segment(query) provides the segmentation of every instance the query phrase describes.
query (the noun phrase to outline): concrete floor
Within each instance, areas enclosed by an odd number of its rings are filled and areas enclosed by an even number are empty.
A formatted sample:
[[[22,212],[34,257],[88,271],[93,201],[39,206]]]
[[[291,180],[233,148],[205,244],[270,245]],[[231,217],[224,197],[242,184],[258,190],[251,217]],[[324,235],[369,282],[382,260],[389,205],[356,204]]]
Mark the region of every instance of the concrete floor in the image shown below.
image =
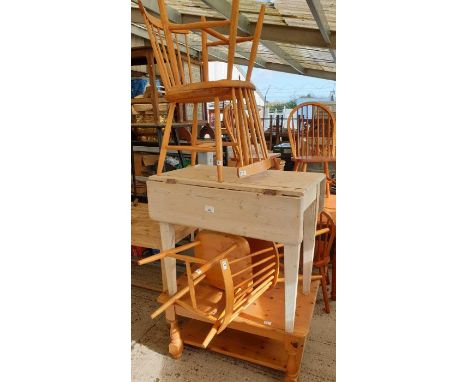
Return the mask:
[[[132,381],[137,382],[236,381],[262,382],[283,380],[283,373],[216,353],[188,346],[184,347],[182,358],[174,361],[170,356],[167,349],[169,341],[169,331],[163,314],[155,320],[151,320],[150,315],[158,306],[156,302],[157,292],[140,287],[132,286],[132,345]],[[336,319],[335,302],[331,302],[331,314],[326,314],[323,310],[323,304],[320,290],[311,329],[304,353],[300,375],[300,381],[335,381],[335,357],[336,336],[335,325]],[[147,267],[145,271],[136,270],[132,268],[132,280],[138,278],[141,284],[145,284],[145,278],[157,285],[160,272],[156,267]]]

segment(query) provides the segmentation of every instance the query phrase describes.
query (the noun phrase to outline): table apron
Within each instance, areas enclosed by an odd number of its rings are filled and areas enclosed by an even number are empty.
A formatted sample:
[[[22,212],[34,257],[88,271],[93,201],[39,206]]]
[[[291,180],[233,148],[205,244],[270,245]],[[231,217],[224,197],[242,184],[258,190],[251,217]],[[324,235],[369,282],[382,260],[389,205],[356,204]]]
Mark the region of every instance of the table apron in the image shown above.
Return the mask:
[[[235,190],[221,189],[206,187],[197,187],[181,184],[171,184],[160,182],[148,181],[147,184],[150,218],[158,221],[189,226],[255,238],[290,244],[300,244],[303,239],[303,215],[305,210],[315,198],[315,193],[304,198],[280,195],[273,195]]]

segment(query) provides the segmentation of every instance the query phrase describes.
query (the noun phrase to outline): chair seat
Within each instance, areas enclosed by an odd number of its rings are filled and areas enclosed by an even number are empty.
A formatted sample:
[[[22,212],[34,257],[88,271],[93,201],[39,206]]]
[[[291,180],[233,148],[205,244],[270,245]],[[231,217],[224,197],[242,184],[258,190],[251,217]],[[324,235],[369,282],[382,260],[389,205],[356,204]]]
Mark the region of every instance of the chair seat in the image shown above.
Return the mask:
[[[214,101],[214,97],[219,97],[220,101],[230,99],[232,89],[248,89],[255,90],[255,86],[249,81],[230,80],[221,80],[217,81],[210,81],[177,86],[172,88],[166,92],[166,99],[170,102],[184,102],[188,103],[199,102],[207,102]]]
[[[299,156],[290,158],[294,161],[298,161],[304,163],[315,163],[332,162],[336,162],[336,157],[330,156]]]

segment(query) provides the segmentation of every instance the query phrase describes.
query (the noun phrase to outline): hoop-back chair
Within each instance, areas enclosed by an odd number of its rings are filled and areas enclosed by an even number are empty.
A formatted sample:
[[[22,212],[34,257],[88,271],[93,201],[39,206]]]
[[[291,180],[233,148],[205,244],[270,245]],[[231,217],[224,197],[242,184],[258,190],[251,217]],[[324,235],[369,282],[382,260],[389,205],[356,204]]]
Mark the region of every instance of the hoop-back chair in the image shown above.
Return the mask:
[[[179,280],[179,290],[165,301],[150,317],[154,318],[175,304],[187,310],[204,320],[213,323],[203,343],[206,348],[216,334],[220,333],[238,316],[265,292],[277,284],[279,272],[279,260],[278,247],[275,243],[205,230],[202,230],[196,237],[194,242],[162,252],[139,261],[140,265],[149,263],[169,257],[184,261],[186,266],[186,282]],[[186,256],[179,253],[194,247],[194,256]]]
[[[275,165],[274,160],[268,157],[267,147],[254,97],[255,87],[250,81],[260,38],[265,10],[265,5],[261,6],[254,36],[237,37],[237,29],[239,10],[239,0],[232,0],[230,20],[208,21],[202,16],[201,21],[185,24],[176,24],[169,21],[166,7],[163,0],[158,0],[161,20],[147,13],[140,0],[138,0],[139,7],[144,19],[164,87],[166,100],[170,103],[158,166],[157,175],[161,174],[167,150],[185,150],[191,152],[191,164],[196,165],[196,152],[215,152],[218,180],[223,181],[223,148],[219,101],[231,101],[235,116],[233,129],[237,132],[238,140],[236,144],[240,153],[238,164],[238,176],[248,176],[267,169]],[[181,147],[168,145],[173,117],[176,104],[193,104],[192,141],[190,145]],[[215,114],[215,143],[198,143],[196,133],[198,103],[214,102]],[[225,80],[209,81],[208,74],[208,47],[221,45],[228,45],[227,75]],[[202,57],[202,82],[194,82],[189,51],[189,32],[197,30],[201,33]],[[245,81],[232,79],[235,52],[237,43],[252,41],[247,72]],[[188,67],[188,75],[186,75],[178,39],[180,35],[184,36]],[[226,36],[214,29],[218,27],[229,28],[229,35]],[[249,141],[253,142],[255,156]]]
[[[294,162],[294,171],[307,171],[307,163],[323,163],[324,172],[327,177],[326,196],[330,197],[330,184],[335,181],[330,178],[328,166],[328,162],[336,162],[336,122],[334,116],[326,106],[322,104],[313,102],[306,102],[298,105],[290,112],[287,123],[288,132],[292,153],[292,158]]]

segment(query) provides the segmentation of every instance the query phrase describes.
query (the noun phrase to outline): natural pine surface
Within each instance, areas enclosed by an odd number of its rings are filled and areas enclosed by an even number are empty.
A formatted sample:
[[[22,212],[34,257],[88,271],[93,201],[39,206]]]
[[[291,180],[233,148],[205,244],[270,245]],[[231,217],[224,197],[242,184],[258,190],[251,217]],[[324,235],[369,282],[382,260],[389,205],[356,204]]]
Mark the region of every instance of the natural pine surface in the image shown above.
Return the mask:
[[[209,351],[188,346],[184,347],[182,358],[178,360],[173,360],[168,353],[167,348],[169,341],[169,330],[163,315],[152,321],[149,315],[159,306],[156,302],[157,292],[144,288],[132,286],[132,382],[186,382],[199,380],[208,381],[262,382],[283,380],[283,373]],[[311,332],[307,341],[299,377],[301,382],[319,382],[335,381],[335,358],[336,336],[335,325],[336,319],[335,302],[330,300],[331,314],[326,314],[323,310],[322,294],[318,292],[318,299],[312,322]],[[139,267],[132,265],[132,283],[152,287],[160,287],[160,267]]]

